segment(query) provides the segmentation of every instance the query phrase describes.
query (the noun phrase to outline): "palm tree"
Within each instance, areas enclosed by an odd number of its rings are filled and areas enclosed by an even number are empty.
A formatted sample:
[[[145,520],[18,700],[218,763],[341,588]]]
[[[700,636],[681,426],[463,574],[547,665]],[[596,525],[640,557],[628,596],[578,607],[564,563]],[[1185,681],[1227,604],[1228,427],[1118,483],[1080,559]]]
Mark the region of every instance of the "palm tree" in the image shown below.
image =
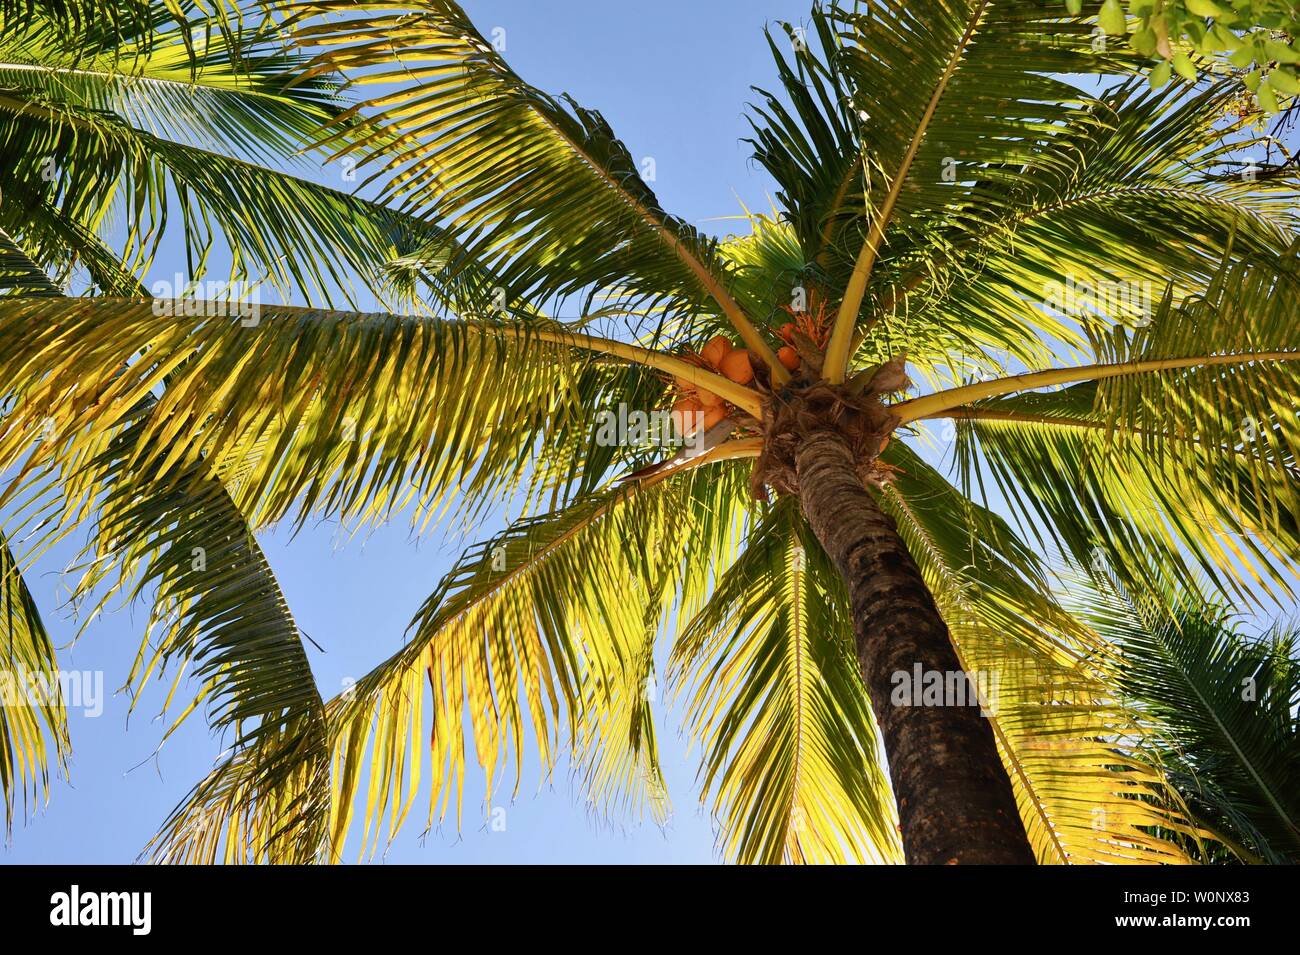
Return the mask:
[[[1127,81],[1141,58],[1096,42],[1093,3],[1079,17],[1031,0],[947,0],[815,8],[805,25],[769,34],[780,86],[753,107],[755,157],[777,182],[779,211],[720,241],[667,214],[601,115],[528,86],[453,2],[275,4],[275,29],[304,60],[281,98],[332,81],[377,89],[319,124],[311,145],[355,172],[369,203],[320,195],[363,231],[348,268],[402,306],[377,312],[334,311],[291,271],[285,283],[312,306],[261,304],[255,323],[219,302],[162,303],[116,297],[14,297],[0,308],[0,376],[7,390],[0,468],[20,470],[6,494],[58,529],[96,518],[84,589],[125,588],[154,600],[154,634],[132,677],[136,687],[161,665],[197,662],[210,722],[236,734],[231,753],[171,815],[149,850],[159,860],[334,860],[355,821],[372,845],[397,830],[431,771],[429,821],[458,805],[470,745],[492,785],[532,740],[548,768],[565,754],[600,805],[663,811],[652,708],[658,635],[675,631],[666,677],[684,696],[728,856],[741,861],[897,860],[915,863],[1184,861],[1198,830],[1159,765],[1143,755],[1144,720],[1123,700],[1115,648],[1054,597],[1050,550],[1088,569],[1104,561],[1133,593],[1205,575],[1232,597],[1288,594],[1296,556],[1297,253],[1294,173],[1231,164],[1261,140],[1220,120],[1229,90],[1179,88],[1151,94]],[[314,514],[372,523],[408,509],[421,529],[435,519],[474,522],[503,502],[520,518],[469,550],[416,615],[407,645],[334,701],[320,701],[296,628],[250,531]],[[602,412],[667,410],[711,409],[686,450],[602,438]],[[913,447],[929,420],[952,422],[961,479],[952,485]],[[1017,531],[982,500],[987,479],[1022,518]],[[278,235],[286,262],[314,261],[309,236]],[[1111,76],[1100,93],[1068,82],[1069,73]],[[914,375],[930,388],[903,399]]]

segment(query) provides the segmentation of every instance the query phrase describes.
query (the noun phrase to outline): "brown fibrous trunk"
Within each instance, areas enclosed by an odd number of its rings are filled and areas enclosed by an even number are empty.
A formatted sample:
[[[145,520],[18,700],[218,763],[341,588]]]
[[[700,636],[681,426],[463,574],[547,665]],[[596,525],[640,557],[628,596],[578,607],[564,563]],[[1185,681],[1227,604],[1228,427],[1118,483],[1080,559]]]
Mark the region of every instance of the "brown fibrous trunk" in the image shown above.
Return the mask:
[[[966,677],[945,622],[902,536],[869,487],[889,482],[890,469],[877,459],[896,423],[878,399],[880,388],[845,394],[820,383],[808,389],[787,388],[772,397],[765,453],[754,473],[757,492],[771,486],[797,496],[813,532],[841,574],[850,599],[856,649],[862,677],[881,734],[897,806],[905,858],[909,864],[1034,864],[1035,860],[988,719],[978,699],[966,698],[961,705],[922,705],[916,697],[895,703],[894,688],[917,672]]]

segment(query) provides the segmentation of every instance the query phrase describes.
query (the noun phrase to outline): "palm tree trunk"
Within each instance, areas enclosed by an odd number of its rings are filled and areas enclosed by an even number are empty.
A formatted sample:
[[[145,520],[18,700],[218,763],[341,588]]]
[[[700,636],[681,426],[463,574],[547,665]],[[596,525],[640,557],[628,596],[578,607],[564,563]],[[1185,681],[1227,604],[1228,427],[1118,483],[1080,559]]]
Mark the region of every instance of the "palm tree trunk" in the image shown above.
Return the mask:
[[[977,705],[895,705],[890,701],[898,673],[913,675],[917,663],[924,673],[958,674],[962,669],[939,611],[891,517],[882,510],[858,476],[848,444],[834,431],[819,430],[804,434],[795,456],[801,506],[816,536],[843,576],[850,596],[860,670],[882,735],[897,803],[906,858],[909,864],[1035,864],[990,725]]]

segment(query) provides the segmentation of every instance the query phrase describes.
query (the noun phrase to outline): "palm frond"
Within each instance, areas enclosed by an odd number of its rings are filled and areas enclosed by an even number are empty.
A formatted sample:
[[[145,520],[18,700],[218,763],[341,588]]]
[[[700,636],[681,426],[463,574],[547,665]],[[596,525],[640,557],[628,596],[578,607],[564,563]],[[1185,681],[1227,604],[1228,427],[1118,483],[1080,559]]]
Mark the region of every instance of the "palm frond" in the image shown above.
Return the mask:
[[[1149,324],[1165,289],[1171,286],[1176,302],[1204,294],[1229,252],[1242,256],[1271,254],[1289,245],[1297,233],[1296,211],[1300,185],[1294,175],[1254,176],[1229,162],[1231,155],[1264,151],[1265,140],[1222,125],[1229,90],[1217,86],[1189,96],[1172,89],[1158,94],[1126,85],[1087,105],[1055,136],[1051,162],[1027,166],[1016,186],[989,197],[979,217],[923,233],[923,242],[891,247],[895,254],[878,269],[878,338],[885,342],[906,338],[914,361],[934,375],[943,364],[958,371],[986,371],[1016,359],[1029,367],[1047,364],[1063,352],[1087,352],[1087,333],[1117,325]]]
[[[47,274],[12,237],[0,229],[0,287],[10,294],[33,296],[60,296],[64,293],[50,278]]]
[[[206,706],[208,724],[218,733],[230,733],[227,756],[178,806],[148,849],[156,860],[176,862],[250,861],[307,862],[328,857],[329,753],[324,710],[299,633],[268,562],[227,491],[203,460],[141,473],[134,462],[157,405],[142,404],[137,420],[124,427],[95,464],[97,482],[104,490],[99,502],[94,548],[78,591],[87,593],[108,582],[103,601],[120,592],[132,599],[152,598],[150,621],[128,681],[137,697],[151,678],[163,680],[172,669],[168,705],[186,680],[198,683],[198,693],[168,730],[168,736],[196,707]]]
[[[48,263],[66,252],[48,223],[27,223],[31,208],[66,219],[61,230],[103,234],[117,221],[125,234],[124,268],[135,276],[149,271],[159,244],[177,237],[167,226],[178,222],[188,264],[186,283],[204,277],[213,250],[227,251],[233,260],[229,280],[246,283],[248,295],[267,282],[287,301],[295,292],[317,301],[354,301],[357,286],[382,295],[384,266],[396,255],[396,238],[403,230],[430,231],[407,217],[307,178],[302,146],[340,114],[333,84],[326,78],[302,79],[300,55],[289,52],[277,26],[254,5],[246,12],[222,2],[198,10],[160,1],[137,37],[107,46],[95,31],[74,30],[71,36],[52,31],[48,20],[0,26],[0,73],[6,91],[0,95],[0,189],[18,201],[1,224]],[[103,280],[109,270],[100,263],[90,273],[102,291],[120,295],[128,286]],[[343,187],[351,173],[341,166],[332,171]]]
[[[860,139],[870,145],[870,154],[841,170],[852,191],[837,189],[827,216],[834,217],[845,207],[855,214],[838,230],[831,223],[825,231],[843,279],[835,285],[844,291],[826,357],[833,382],[842,380],[859,311],[886,241],[896,250],[909,244],[909,230],[936,231],[935,213],[947,224],[964,217],[979,218],[984,212],[983,196],[1014,186],[1029,165],[1057,163],[1052,141],[1083,97],[1057,75],[1079,72],[1104,73],[1132,67],[1133,58],[1118,51],[1096,52],[1087,22],[1032,0],[931,0],[921,5],[900,0],[871,4],[869,11],[844,14],[838,27],[842,40],[837,55],[848,80],[851,107],[861,120]],[[955,172],[944,176],[945,163]]]
[[[48,796],[48,778],[51,761],[62,771],[69,748],[66,714],[55,652],[36,605],[26,585],[7,540],[0,533],[0,794],[4,799],[6,830],[10,827],[19,801],[40,800]]]
[[[744,471],[725,464],[656,481],[595,493],[553,514],[527,519],[469,549],[416,615],[409,644],[329,704],[335,754],[334,844],[341,845],[352,822],[358,788],[366,778],[363,848],[382,842],[385,818],[390,839],[411,809],[427,763],[432,772],[429,824],[455,804],[459,820],[467,743],[487,774],[489,799],[494,797],[498,776],[512,761],[517,789],[526,739],[531,736],[547,772],[567,747],[573,752],[575,772],[591,798],[605,809],[662,810],[646,686],[648,644],[678,598],[688,610],[702,598],[714,561],[725,561],[735,542],[736,509],[745,494]],[[427,680],[431,697],[431,737],[423,730]],[[684,520],[692,533],[680,533]]]
[[[1170,602],[1127,597],[1112,587],[1104,587],[1081,609],[1121,652],[1120,686],[1152,728],[1151,748],[1157,751],[1203,827],[1249,861],[1260,859],[1276,865],[1300,859],[1300,805],[1296,797],[1300,775],[1300,744],[1294,706],[1300,697],[1300,673],[1294,634],[1279,630],[1263,640],[1252,641],[1237,633],[1223,609],[1201,604],[1186,593]]]
[[[1168,300],[1146,328],[1096,335],[1094,348],[1106,364],[1106,380],[1045,392],[976,400],[958,411],[964,465],[972,475],[981,459],[1004,494],[1083,567],[1093,566],[1100,554],[1136,592],[1156,591],[1158,577],[1194,589],[1199,571],[1222,592],[1255,601],[1260,593],[1286,594],[1292,583],[1299,554],[1296,454],[1300,439],[1293,398],[1300,386],[1300,357],[1293,332],[1300,299],[1294,252],[1280,256],[1254,257],[1224,267],[1205,295],[1175,306]],[[1089,372],[1074,379],[1103,377]],[[994,395],[1006,390],[991,384]]]
[[[1032,846],[1040,862],[1064,864],[1147,864],[1188,862],[1184,849],[1164,833],[1191,835],[1195,832],[1159,767],[1145,760],[1139,750],[1144,727],[1113,693],[1114,661],[1103,642],[1060,608],[1047,593],[1027,584],[1022,571],[1039,563],[1001,520],[960,493],[913,454],[898,451],[897,465],[904,470],[881,498],[923,572],[947,625],[963,669],[989,691],[981,708],[991,724]]]
[[[13,465],[29,447],[24,434],[52,419],[58,440],[41,447],[48,460],[66,442],[94,443],[166,377],[167,385],[142,447],[166,464],[203,455],[218,474],[241,472],[236,501],[254,527],[321,510],[349,520],[374,520],[410,503],[422,524],[463,502],[466,515],[514,491],[532,467],[554,489],[578,483],[586,462],[614,461],[593,434],[591,415],[605,403],[634,402],[639,411],[665,405],[666,381],[658,376],[589,374],[595,364],[622,354],[689,375],[706,374],[678,359],[617,342],[579,335],[554,324],[456,320],[268,306],[246,313],[244,303],[94,299],[48,303],[13,300],[0,304],[1,362],[16,402],[0,440],[0,461]]]
[[[557,297],[610,293],[648,310],[662,303],[689,315],[717,308],[780,379],[786,373],[732,297],[714,244],[683,220],[668,215],[640,174],[637,163],[600,114],[546,94],[523,82],[454,2],[442,0],[368,4],[364,16],[335,20],[330,16],[356,10],[349,1],[284,2],[293,38],[316,57],[304,77],[341,72],[349,85],[399,85],[360,103],[341,117],[348,124],[322,144],[335,145],[337,158],[351,157],[381,189],[380,196],[455,232],[470,259],[495,274],[511,296],[541,302]]]
[[[132,128],[186,144],[262,162],[297,159],[304,143],[338,112],[335,85],[324,77],[294,84],[303,58],[287,50],[283,36],[253,3],[244,12],[222,0],[214,6],[235,15],[223,21],[212,9],[157,0],[139,6],[152,22],[136,36],[105,44],[101,33],[52,29],[50,19],[39,14],[19,23],[8,19],[0,28],[0,82],[9,98],[79,112],[113,114]]]
[[[671,661],[674,683],[688,686],[688,720],[704,748],[700,777],[703,799],[712,794],[724,856],[740,863],[898,862],[902,856],[893,801],[879,755],[875,728],[857,668],[847,597],[829,561],[791,501],[785,501],[749,530],[743,552],[719,580],[708,602],[679,632]]]

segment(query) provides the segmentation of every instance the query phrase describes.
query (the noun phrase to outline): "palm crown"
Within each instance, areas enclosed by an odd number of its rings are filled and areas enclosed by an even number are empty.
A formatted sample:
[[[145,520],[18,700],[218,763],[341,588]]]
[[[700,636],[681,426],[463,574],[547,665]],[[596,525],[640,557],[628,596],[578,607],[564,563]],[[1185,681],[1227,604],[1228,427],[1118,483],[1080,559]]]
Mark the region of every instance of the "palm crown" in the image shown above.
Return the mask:
[[[3,500],[48,537],[93,518],[82,590],[139,593],[155,607],[132,685],[191,661],[211,725],[234,734],[232,752],[172,814],[149,850],[159,860],[335,860],[355,822],[372,845],[397,829],[431,774],[430,819],[457,804],[469,747],[492,781],[533,744],[549,767],[566,752],[601,805],[663,812],[652,708],[658,637],[672,639],[666,680],[681,691],[728,857],[743,861],[1182,861],[1201,830],[1142,743],[1148,726],[1125,702],[1113,642],[1055,599],[1049,551],[1145,594],[1202,581],[1236,599],[1288,593],[1296,555],[1297,257],[1294,172],[1230,162],[1262,141],[1224,125],[1221,89],[1148,91],[1126,80],[1139,58],[1097,41],[1090,17],[1028,0],[930,0],[814,9],[806,25],[771,32],[780,87],[753,106],[754,156],[777,182],[779,211],[750,218],[751,232],[717,241],[666,213],[601,115],[527,86],[453,2],[221,5],[201,44],[167,4],[141,4],[107,28],[34,2],[23,27],[7,12],[0,116],[8,153],[0,218],[4,274],[15,295],[0,305]],[[351,521],[475,519],[510,497],[524,516],[469,550],[415,616],[407,645],[337,699],[322,701],[296,627],[252,532],[320,512]],[[197,276],[215,235],[233,251],[237,277],[263,275],[308,306],[160,305],[140,285],[169,208],[179,208]],[[37,709],[4,708],[5,799],[44,783],[46,739],[59,759],[67,743],[57,700]],[[601,413],[672,408],[715,411],[684,452],[600,438]],[[997,674],[996,699],[976,708],[900,706],[889,690],[913,669]],[[29,671],[56,667],[36,610],[5,550],[6,653]],[[361,199],[277,170],[302,145],[355,171]],[[954,486],[915,450],[927,421],[952,422],[960,470]],[[116,202],[129,235],[125,254],[109,251],[103,223]],[[982,501],[988,479],[1023,519],[1016,530]],[[355,290],[381,295],[383,312],[337,311]],[[173,138],[146,132],[145,114],[165,109],[178,121]],[[1109,74],[1105,92],[1087,93],[1066,74]],[[254,154],[204,150],[236,132]],[[95,294],[67,299],[68,276],[85,273]],[[744,348],[730,368],[705,359]],[[39,159],[65,172],[47,184]]]

